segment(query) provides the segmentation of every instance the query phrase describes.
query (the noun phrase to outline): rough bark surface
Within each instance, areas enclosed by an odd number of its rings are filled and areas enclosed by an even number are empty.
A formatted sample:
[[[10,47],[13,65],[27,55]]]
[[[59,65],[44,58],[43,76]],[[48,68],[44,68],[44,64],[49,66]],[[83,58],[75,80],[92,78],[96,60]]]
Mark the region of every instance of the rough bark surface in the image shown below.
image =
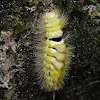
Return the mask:
[[[54,7],[58,8],[65,13],[68,18],[68,22],[69,22],[64,29],[64,35],[65,37],[67,33],[72,35],[72,37],[70,41],[74,48],[72,60],[70,67],[69,74],[70,75],[66,78],[64,87],[57,92],[56,91],[56,95],[55,100],[100,100],[100,65],[99,66],[100,58],[100,5],[99,0],[5,0],[1,0],[0,3],[0,100],[52,100],[52,92],[46,93],[42,90],[41,90],[37,80],[36,79],[36,75],[34,69],[37,66],[33,63],[35,62],[34,51],[34,38],[41,38],[39,37],[35,37],[34,34],[38,34],[38,24],[40,16],[45,12],[48,11]]]

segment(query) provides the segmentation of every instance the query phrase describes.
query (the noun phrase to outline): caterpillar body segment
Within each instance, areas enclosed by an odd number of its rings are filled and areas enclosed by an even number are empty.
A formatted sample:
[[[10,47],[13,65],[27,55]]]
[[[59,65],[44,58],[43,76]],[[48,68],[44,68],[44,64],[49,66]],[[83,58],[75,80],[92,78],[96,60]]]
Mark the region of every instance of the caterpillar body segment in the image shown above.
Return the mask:
[[[37,55],[36,60],[38,76],[39,82],[42,88],[46,91],[48,91],[59,90],[62,86],[63,85],[65,76],[68,74],[68,66],[70,62],[71,54],[71,46],[66,46],[65,42],[64,44],[64,39],[62,38],[63,34],[63,33],[62,29],[67,21],[65,17],[64,16],[60,16],[60,14],[58,10],[53,10],[55,11],[48,12],[44,14],[41,20],[42,26],[40,27],[41,29],[40,34],[42,37],[36,46],[37,49],[36,54]],[[59,38],[61,38],[62,39],[58,41]],[[45,36],[42,36],[43,35]]]

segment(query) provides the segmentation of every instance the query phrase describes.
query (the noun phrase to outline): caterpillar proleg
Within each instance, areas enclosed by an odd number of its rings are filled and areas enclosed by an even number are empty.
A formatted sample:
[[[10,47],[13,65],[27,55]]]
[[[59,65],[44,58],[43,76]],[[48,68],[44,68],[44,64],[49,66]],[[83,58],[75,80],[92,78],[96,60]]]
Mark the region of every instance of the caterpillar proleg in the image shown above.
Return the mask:
[[[59,90],[62,86],[64,82],[64,78],[67,74],[68,76],[68,67],[69,65],[72,52],[71,51],[72,47],[70,45],[66,45],[64,38],[61,36],[63,36],[63,32],[62,29],[65,25],[67,22],[67,18],[63,15],[61,16],[59,11],[58,10],[54,10],[50,12],[47,12],[42,16],[40,24],[41,24],[40,27],[41,30],[39,34],[36,35],[40,36],[40,37],[37,42],[35,47],[37,48],[36,55],[36,64],[37,68],[36,71],[38,72],[38,76],[39,82],[42,88],[46,91],[48,91]]]

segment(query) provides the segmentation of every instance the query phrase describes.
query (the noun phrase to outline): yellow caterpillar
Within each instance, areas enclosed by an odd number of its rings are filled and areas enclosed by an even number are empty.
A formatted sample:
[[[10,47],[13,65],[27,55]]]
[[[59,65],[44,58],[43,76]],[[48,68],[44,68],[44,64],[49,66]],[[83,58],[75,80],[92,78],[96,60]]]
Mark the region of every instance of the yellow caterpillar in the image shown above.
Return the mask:
[[[43,16],[40,23],[41,29],[40,34],[36,34],[39,36],[39,40],[36,41],[38,41],[36,45],[37,50],[36,53],[36,63],[37,67],[36,71],[38,72],[38,76],[39,82],[42,88],[46,91],[53,91],[53,89],[55,90],[59,90],[62,86],[64,82],[64,78],[67,74],[68,76],[68,65],[69,65],[72,52],[71,51],[72,47],[68,44],[67,45],[64,43],[64,39],[62,38],[63,34],[63,33],[62,29],[67,22],[66,17],[62,15],[62,17],[60,14],[58,10],[54,10],[50,12],[46,12]]]

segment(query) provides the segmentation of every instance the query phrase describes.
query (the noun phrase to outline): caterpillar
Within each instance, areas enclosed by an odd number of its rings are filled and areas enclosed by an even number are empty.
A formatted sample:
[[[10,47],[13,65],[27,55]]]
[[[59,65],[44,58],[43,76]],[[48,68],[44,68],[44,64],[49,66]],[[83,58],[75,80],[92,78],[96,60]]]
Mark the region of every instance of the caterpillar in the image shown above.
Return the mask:
[[[39,83],[44,90],[47,91],[53,91],[53,90],[57,91],[62,87],[64,83],[64,79],[67,74],[68,76],[68,71],[71,57],[72,53],[72,46],[67,43],[65,43],[65,39],[63,37],[63,32],[62,30],[66,23],[67,23],[67,19],[63,14],[62,16],[58,10],[53,10],[49,12],[47,12],[44,14],[42,16],[40,23],[40,31],[37,35],[36,40],[37,41],[35,46],[36,48],[36,53],[35,51],[36,59],[35,61],[36,65],[36,72],[38,73],[38,77]]]

